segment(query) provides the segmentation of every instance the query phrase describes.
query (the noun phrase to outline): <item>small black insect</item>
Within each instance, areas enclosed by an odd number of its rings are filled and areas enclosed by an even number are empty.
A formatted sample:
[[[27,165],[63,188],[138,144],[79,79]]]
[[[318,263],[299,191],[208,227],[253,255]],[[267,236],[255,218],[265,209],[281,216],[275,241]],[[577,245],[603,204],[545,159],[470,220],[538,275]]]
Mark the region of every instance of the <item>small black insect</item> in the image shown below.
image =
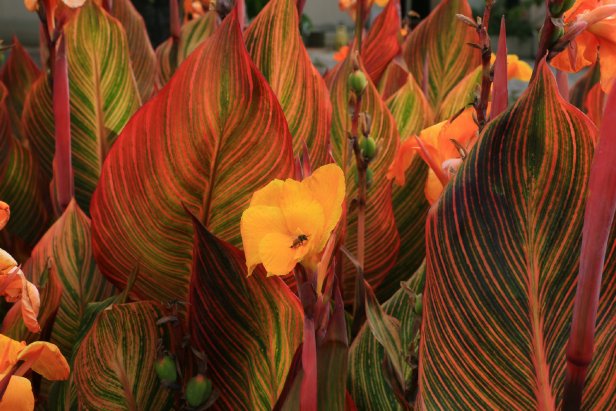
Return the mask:
[[[308,240],[308,236],[303,234],[301,234],[295,239],[294,239],[293,243],[290,248],[297,248],[303,245]]]

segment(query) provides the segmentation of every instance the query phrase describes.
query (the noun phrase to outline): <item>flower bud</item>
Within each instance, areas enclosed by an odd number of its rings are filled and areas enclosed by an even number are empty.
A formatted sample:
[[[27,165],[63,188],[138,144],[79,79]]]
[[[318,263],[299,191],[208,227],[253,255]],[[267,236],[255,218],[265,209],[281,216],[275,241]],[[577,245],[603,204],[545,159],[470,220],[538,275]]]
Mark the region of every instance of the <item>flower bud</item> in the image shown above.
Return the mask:
[[[359,144],[363,157],[368,160],[372,160],[375,157],[377,149],[375,140],[371,137],[367,137],[361,138]]]
[[[552,1],[549,5],[550,16],[554,18],[556,18],[560,17],[574,5],[576,0],[564,0],[558,3],[554,2],[553,4]]]
[[[373,177],[374,173],[372,169],[368,168],[367,170],[366,168],[366,186],[368,189],[371,185],[373,181]],[[354,176],[356,185],[360,184],[359,183],[358,174],[356,170],[354,172]]]
[[[176,381],[177,377],[176,365],[174,360],[169,356],[164,356],[156,362],[155,367],[156,372],[160,380],[165,383],[172,383]]]
[[[349,76],[347,81],[349,89],[357,95],[361,95],[367,86],[368,81],[364,73],[360,70],[354,70]]]
[[[201,374],[198,374],[190,379],[186,386],[185,396],[188,404],[192,407],[197,407],[201,405],[208,400],[211,394],[212,390],[212,382],[207,378]]]
[[[422,314],[423,309],[422,294],[417,294],[415,300],[414,310],[415,314],[420,315]]]
[[[555,26],[550,40],[550,45],[554,45],[560,38],[562,38],[565,32],[564,27],[560,26]]]

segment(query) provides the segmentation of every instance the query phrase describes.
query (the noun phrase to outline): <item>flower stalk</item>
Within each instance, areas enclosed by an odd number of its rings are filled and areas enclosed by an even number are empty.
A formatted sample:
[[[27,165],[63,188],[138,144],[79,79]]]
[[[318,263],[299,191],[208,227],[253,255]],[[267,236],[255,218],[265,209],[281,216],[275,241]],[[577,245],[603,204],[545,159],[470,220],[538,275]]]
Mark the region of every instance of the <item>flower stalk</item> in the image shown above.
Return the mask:
[[[476,110],[479,129],[481,130],[487,121],[487,109],[490,93],[492,81],[491,60],[492,51],[490,38],[488,32],[488,27],[491,11],[494,1],[492,0],[486,0],[483,17],[482,20],[478,18],[476,30],[478,35],[481,54],[482,72],[481,88],[479,100],[475,106]]]

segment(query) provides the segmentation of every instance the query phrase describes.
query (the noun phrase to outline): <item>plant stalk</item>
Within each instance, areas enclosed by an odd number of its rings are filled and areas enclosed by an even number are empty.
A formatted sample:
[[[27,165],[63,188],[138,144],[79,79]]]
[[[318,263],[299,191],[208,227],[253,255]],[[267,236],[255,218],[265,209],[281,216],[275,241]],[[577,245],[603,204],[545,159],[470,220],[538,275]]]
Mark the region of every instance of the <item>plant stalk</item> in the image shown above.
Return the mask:
[[[355,32],[355,37],[356,49],[359,54],[361,51],[362,41],[363,27],[364,23],[365,5],[365,0],[357,0],[357,6]]]
[[[492,51],[490,38],[488,32],[488,27],[491,11],[493,4],[493,0],[486,0],[483,17],[481,24],[477,24],[477,31],[479,39],[479,44],[481,48],[482,74],[481,88],[479,101],[476,108],[477,117],[479,129],[481,130],[487,121],[487,109],[490,93],[492,81],[491,68],[491,63],[490,63]]]

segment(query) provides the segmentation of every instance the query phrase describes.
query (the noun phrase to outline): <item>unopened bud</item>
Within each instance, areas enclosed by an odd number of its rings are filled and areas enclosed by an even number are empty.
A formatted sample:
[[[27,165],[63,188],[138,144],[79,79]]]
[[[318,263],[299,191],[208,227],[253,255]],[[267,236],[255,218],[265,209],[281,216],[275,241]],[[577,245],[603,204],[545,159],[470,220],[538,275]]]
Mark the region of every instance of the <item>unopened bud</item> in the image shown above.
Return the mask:
[[[201,374],[198,374],[190,379],[186,386],[186,390],[185,395],[187,403],[192,407],[197,407],[201,405],[208,400],[212,392],[212,382],[207,378]]]
[[[420,315],[422,314],[423,308],[422,294],[417,294],[415,300],[414,310],[415,314]]]
[[[367,86],[368,81],[364,73],[360,70],[355,70],[349,75],[348,80],[348,85],[349,89],[357,95],[361,95]]]
[[[377,148],[375,140],[371,137],[364,137],[360,139],[359,144],[361,151],[363,157],[367,160],[372,160],[376,154]]]
[[[174,360],[169,356],[164,356],[156,362],[155,367],[156,372],[160,380],[165,383],[172,383],[176,381],[177,377],[176,365]]]

